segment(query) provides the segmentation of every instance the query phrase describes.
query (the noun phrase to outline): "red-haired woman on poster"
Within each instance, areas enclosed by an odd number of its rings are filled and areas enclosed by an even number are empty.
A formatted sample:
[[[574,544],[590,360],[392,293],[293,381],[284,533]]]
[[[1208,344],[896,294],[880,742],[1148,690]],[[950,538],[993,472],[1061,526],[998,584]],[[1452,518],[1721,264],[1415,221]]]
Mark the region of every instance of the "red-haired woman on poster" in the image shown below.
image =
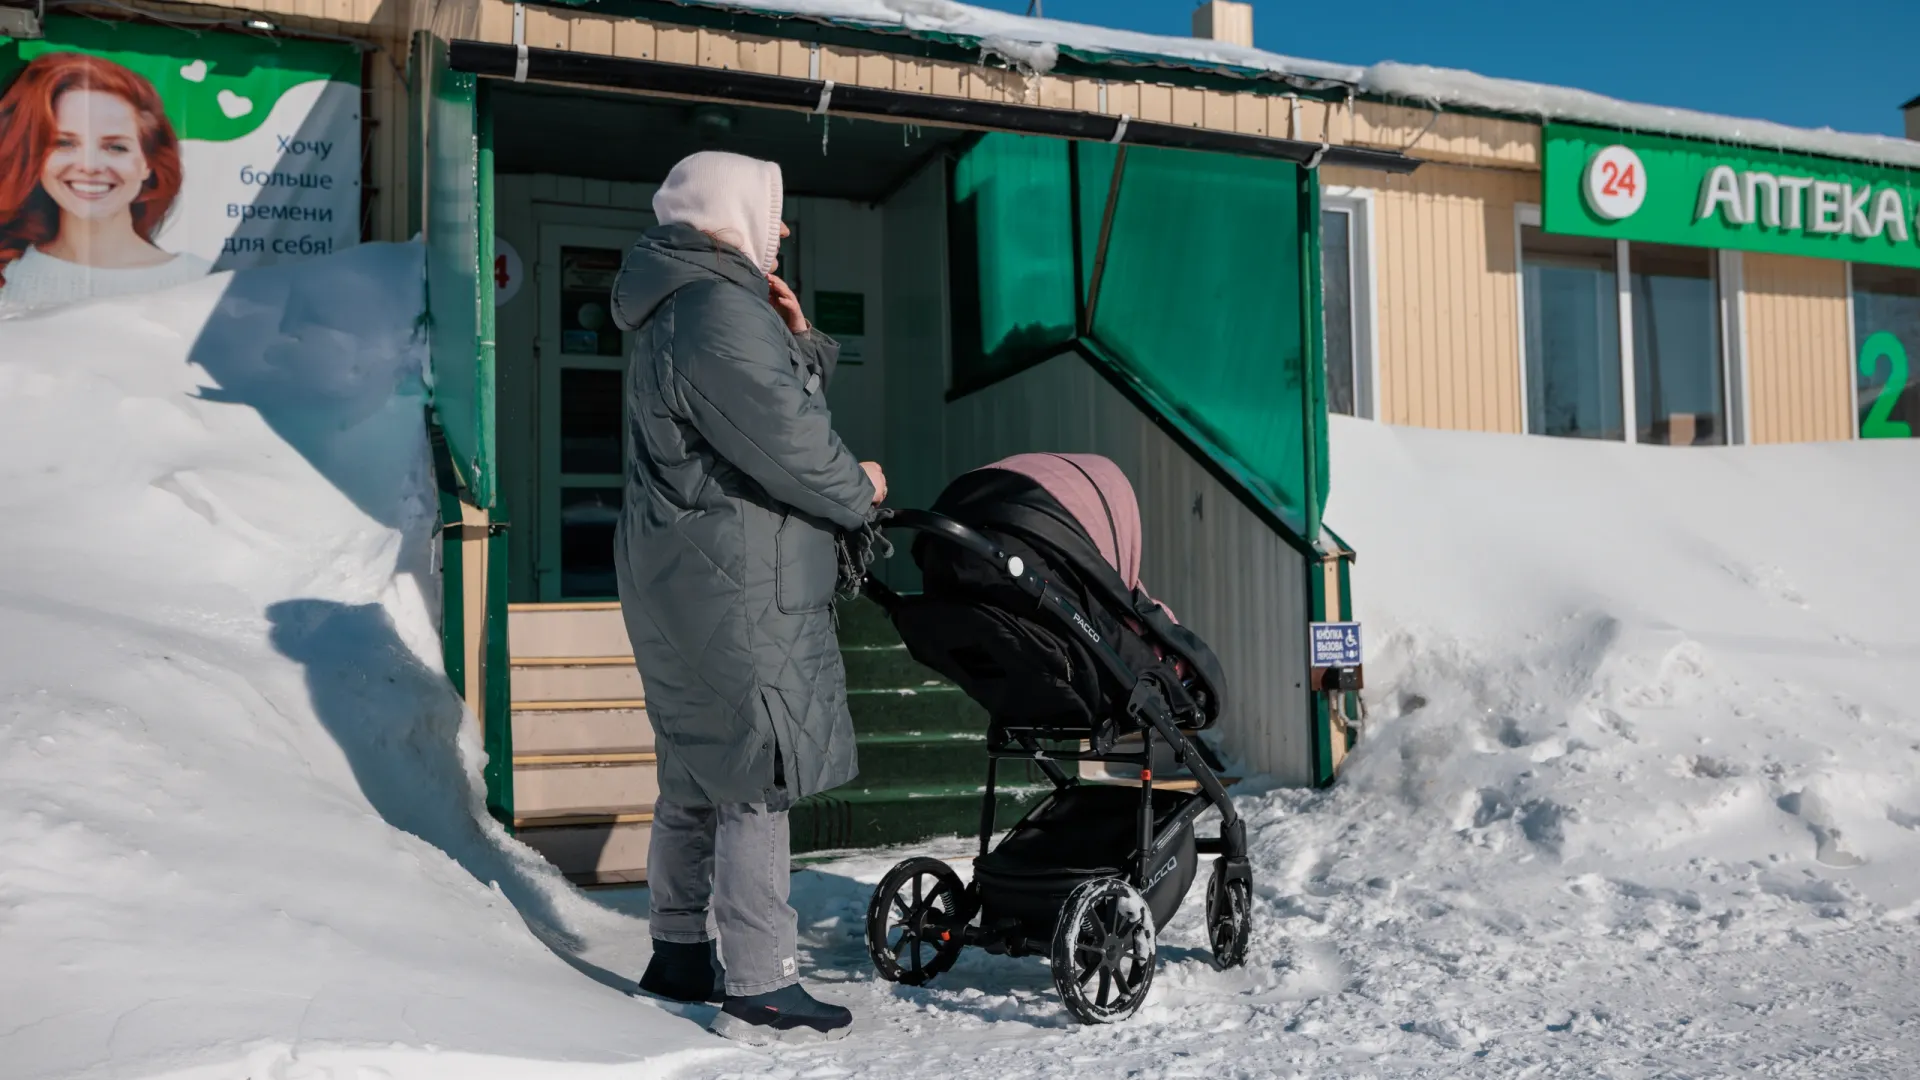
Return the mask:
[[[50,53],[32,60],[0,99],[0,317],[100,296],[127,294],[179,284],[206,275],[211,265],[194,255],[167,253],[152,242],[182,186],[180,144],[151,81],[115,62],[79,53]]]

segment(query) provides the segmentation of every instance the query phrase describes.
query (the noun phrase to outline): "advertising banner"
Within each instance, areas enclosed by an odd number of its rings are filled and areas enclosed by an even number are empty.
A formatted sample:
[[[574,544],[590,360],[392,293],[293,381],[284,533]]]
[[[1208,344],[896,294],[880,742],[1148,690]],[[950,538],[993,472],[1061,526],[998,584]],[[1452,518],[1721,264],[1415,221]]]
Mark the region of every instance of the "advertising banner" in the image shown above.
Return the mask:
[[[168,287],[209,273],[321,254],[358,243],[360,232],[360,56],[352,46],[56,16],[47,20],[44,40],[0,40],[0,317],[101,296]]]
[[[1542,227],[1553,233],[1804,256],[1920,268],[1920,175],[1905,169],[1692,140],[1564,124],[1546,125]]]

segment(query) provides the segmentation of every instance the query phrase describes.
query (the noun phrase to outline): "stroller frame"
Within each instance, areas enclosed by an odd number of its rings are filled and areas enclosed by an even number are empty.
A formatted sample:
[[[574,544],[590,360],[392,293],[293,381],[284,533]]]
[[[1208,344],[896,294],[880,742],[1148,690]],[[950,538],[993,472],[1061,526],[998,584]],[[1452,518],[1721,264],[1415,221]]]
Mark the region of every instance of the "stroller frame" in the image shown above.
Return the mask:
[[[1225,766],[1207,745],[1179,727],[1175,702],[1193,702],[1165,669],[1134,672],[1068,595],[973,527],[932,511],[902,510],[885,515],[878,526],[916,532],[963,549],[1001,571],[1066,633],[1076,638],[1121,687],[1131,687],[1123,709],[1142,737],[1139,751],[1119,748],[1115,717],[1098,717],[1085,750],[1060,750],[1041,745],[1058,734],[1042,727],[1013,725],[992,717],[988,730],[987,767],[978,838],[981,856],[991,851],[996,830],[996,790],[1002,761],[1034,761],[1054,788],[1009,828],[1009,835],[1061,793],[1081,783],[1060,764],[1088,761],[1137,765],[1140,771],[1136,850],[1121,880],[1136,901],[1174,866],[1175,847],[1198,817],[1210,808],[1219,810],[1223,822],[1218,836],[1193,838],[1195,855],[1216,855],[1208,893],[1208,928],[1216,965],[1225,969],[1245,962],[1252,881],[1245,826],[1218,775]],[[1081,893],[1099,892],[1116,878],[1096,878],[1078,887],[1063,906],[1056,927],[1044,928],[1005,918],[991,925],[973,925],[984,904],[979,880],[961,887],[955,874],[937,859],[917,858],[900,863],[876,891],[869,912],[869,949],[882,976],[915,986],[946,970],[966,946],[1009,957],[1053,953],[1055,978],[1071,1011],[1084,1022],[1111,1022],[1132,1014],[1144,1000],[1153,965],[1152,926],[1147,926],[1145,981],[1115,1007],[1078,999],[1063,980],[1063,948],[1073,949],[1071,922],[1082,916]],[[927,874],[960,893],[951,912],[910,911],[918,920],[901,941],[914,940],[912,970],[888,961],[875,946],[874,924],[911,877],[916,909],[922,905],[919,876]],[[1198,791],[1181,793],[1177,810],[1156,812],[1152,769],[1156,739],[1165,744],[1197,783]],[[866,577],[861,591],[890,614],[903,599],[885,584]],[[919,943],[931,941],[937,950],[932,964],[919,965]]]

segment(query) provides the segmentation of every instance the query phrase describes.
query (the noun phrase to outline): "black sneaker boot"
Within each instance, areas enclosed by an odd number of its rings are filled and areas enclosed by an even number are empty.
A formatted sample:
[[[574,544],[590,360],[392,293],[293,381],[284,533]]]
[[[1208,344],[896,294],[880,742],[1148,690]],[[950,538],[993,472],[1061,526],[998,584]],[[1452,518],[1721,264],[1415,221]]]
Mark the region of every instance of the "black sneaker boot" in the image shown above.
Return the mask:
[[[683,1003],[718,1003],[724,1000],[724,977],[712,942],[686,943],[671,942],[654,939],[652,957],[638,984],[640,992]]]
[[[797,983],[768,993],[743,997],[727,997],[710,1029],[720,1036],[739,1041],[758,1044],[807,1042],[840,1039],[849,1033],[853,1015],[846,1008],[819,1002]]]

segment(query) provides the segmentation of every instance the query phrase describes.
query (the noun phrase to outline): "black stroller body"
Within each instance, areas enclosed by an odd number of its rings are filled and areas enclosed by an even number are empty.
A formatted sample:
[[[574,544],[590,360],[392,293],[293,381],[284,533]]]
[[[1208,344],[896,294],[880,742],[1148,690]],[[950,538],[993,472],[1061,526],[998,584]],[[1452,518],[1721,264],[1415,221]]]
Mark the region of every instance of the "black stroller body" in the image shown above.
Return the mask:
[[[937,858],[912,858],[896,866],[877,887],[868,911],[869,954],[882,977],[916,986],[947,970],[969,945],[1005,955],[1048,955],[1063,1002],[1083,1023],[1111,1022],[1129,1017],[1145,999],[1154,971],[1157,933],[1175,913],[1198,873],[1200,855],[1215,854],[1207,895],[1207,928],[1217,966],[1243,963],[1250,926],[1251,875],[1242,823],[1219,778],[1222,763],[1194,734],[1214,723],[1226,705],[1224,678],[1212,650],[1139,589],[1129,587],[1076,518],[1038,482],[1020,473],[991,468],[962,475],[925,511],[896,512],[883,525],[915,532],[911,552],[924,577],[924,592],[905,597],[869,579],[865,591],[886,610],[915,659],[956,683],[989,712],[986,773],[975,874],[968,884]],[[996,786],[1003,761],[1035,762],[1054,788],[993,846]],[[1139,788],[1080,780],[1079,761],[1129,763],[1140,769]],[[1170,760],[1186,768],[1197,791],[1155,787],[1153,765]],[[1210,807],[1222,815],[1219,836],[1196,837],[1195,820]]]

